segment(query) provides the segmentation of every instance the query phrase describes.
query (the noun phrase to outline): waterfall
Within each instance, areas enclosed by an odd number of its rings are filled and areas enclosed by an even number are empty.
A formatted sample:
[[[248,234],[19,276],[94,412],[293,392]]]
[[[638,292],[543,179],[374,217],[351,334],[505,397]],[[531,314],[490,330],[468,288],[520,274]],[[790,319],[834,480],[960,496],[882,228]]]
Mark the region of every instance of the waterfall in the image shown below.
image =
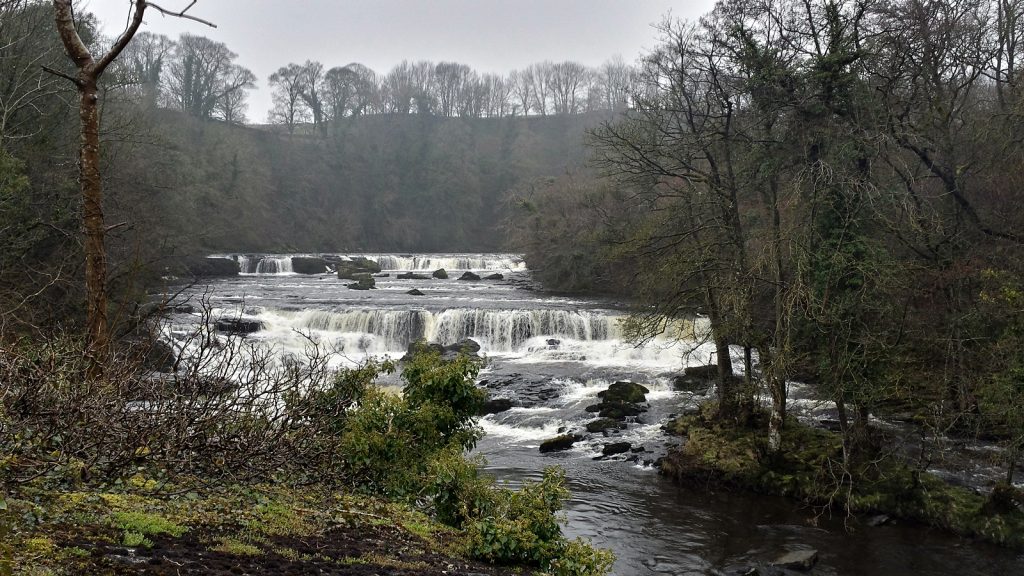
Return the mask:
[[[512,352],[520,349],[530,340],[536,338],[563,338],[580,341],[599,341],[619,338],[618,316],[599,312],[560,310],[495,310],[451,309],[439,312],[422,310],[363,309],[342,311],[306,310],[290,312],[282,312],[266,318],[272,329],[289,330],[313,330],[334,333],[348,341],[358,338],[359,348],[377,352],[405,350],[411,342],[422,338],[429,341],[450,344],[469,338],[479,341],[486,350],[494,352]]]
[[[514,270],[526,270],[526,264],[520,256],[513,254],[463,254],[409,255],[377,254],[365,254],[359,256],[374,260],[385,270],[422,271],[430,271],[442,268],[449,271],[456,270],[493,270],[497,271]]]
[[[240,274],[289,274],[293,273],[292,262],[292,255],[265,255],[239,254],[219,254],[211,255],[211,257],[227,258],[235,260],[239,264]]]
[[[287,274],[293,272],[292,265],[292,256],[264,256],[259,259],[254,271],[257,274]]]

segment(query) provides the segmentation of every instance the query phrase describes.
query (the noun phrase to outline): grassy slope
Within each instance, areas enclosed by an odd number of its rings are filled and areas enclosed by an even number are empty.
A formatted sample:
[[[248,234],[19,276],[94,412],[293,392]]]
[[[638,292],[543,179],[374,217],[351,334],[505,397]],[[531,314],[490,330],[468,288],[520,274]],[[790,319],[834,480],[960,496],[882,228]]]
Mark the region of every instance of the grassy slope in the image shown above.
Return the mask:
[[[18,498],[10,499],[0,527],[0,574],[48,575],[99,574],[278,574],[510,574],[519,572],[467,560],[464,534],[435,522],[407,506],[358,495],[267,485],[208,491],[198,488],[160,486],[137,475],[125,486],[110,491],[26,489]]]

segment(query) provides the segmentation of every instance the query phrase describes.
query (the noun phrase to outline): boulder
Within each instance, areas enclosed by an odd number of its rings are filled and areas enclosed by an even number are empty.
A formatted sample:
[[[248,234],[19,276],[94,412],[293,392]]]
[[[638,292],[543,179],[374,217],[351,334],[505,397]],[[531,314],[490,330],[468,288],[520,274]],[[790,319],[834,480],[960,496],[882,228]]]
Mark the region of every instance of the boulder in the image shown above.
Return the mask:
[[[445,269],[441,268],[441,269],[436,270],[432,273],[432,277],[436,279],[448,279],[448,275]]]
[[[328,271],[328,264],[325,259],[317,257],[293,256],[291,260],[293,272],[301,274],[320,274]]]
[[[586,431],[593,433],[598,433],[606,431],[604,430],[617,429],[626,429],[626,424],[610,418],[599,418],[586,424]]]
[[[561,345],[561,341],[558,339],[548,339],[546,342],[547,346],[552,348],[556,348]]]
[[[599,417],[608,418],[621,421],[630,416],[637,416],[642,413],[645,409],[634,404],[622,402],[602,402],[604,403],[587,406],[584,411],[598,413]]]
[[[651,391],[642,385],[626,381],[618,381],[609,386],[606,390],[598,393],[598,397],[602,399],[605,403],[615,402],[636,403],[641,403],[646,401],[645,395]]]
[[[337,274],[339,279],[349,279],[358,280],[357,275],[367,275],[381,273],[381,268],[375,261],[361,257],[340,261],[336,265]]]
[[[494,398],[485,402],[478,412],[478,416],[484,416],[490,414],[497,414],[511,409],[514,405],[513,401],[508,398]]]
[[[355,283],[346,285],[349,289],[358,290],[369,290],[375,288],[375,280],[370,274],[366,273],[354,275]]]
[[[406,292],[405,294],[410,295],[419,296],[423,296],[424,294],[423,292],[419,290],[414,288]]]
[[[701,366],[692,366],[684,368],[684,375],[688,377],[709,380],[715,380],[718,376],[718,369],[717,365],[705,365]]]
[[[482,278],[484,280],[503,280],[504,278],[503,274],[498,273],[494,273],[489,275]]]
[[[544,441],[540,444],[539,451],[543,453],[566,450],[572,447],[575,442],[579,440],[579,437],[573,434],[564,434]]]
[[[770,564],[773,566],[792,570],[807,571],[811,570],[818,560],[818,552],[812,549],[789,552],[779,557]]]
[[[425,280],[429,278],[424,275],[410,272],[399,273],[396,277],[399,279],[408,280]]]
[[[679,391],[706,394],[713,382],[701,377],[689,376],[684,374],[682,375],[677,375],[672,378],[672,385],[674,390]]]
[[[417,352],[421,352],[442,354],[445,352],[445,348],[441,344],[435,343],[429,343],[418,341],[409,344],[406,354],[401,359],[401,361],[409,361]]]
[[[469,271],[465,271],[458,279],[460,280],[477,281],[481,280],[481,276]]]
[[[380,273],[378,274],[372,274],[372,277],[377,278],[386,278],[390,277],[390,273]]]
[[[215,327],[217,331],[229,334],[248,334],[256,332],[263,329],[263,324],[260,320],[233,318],[224,318],[216,320]]]
[[[240,266],[238,262],[233,259],[217,257],[207,257],[203,258],[195,258],[188,260],[185,264],[186,273],[196,278],[207,277],[237,276],[240,272]]]
[[[605,444],[602,450],[602,455],[607,456],[619,454],[629,451],[631,447],[631,443],[627,442],[617,442],[613,443]]]
[[[471,339],[465,339],[460,342],[443,347],[442,357],[448,359],[453,358],[460,353],[470,356],[477,356],[481,348],[480,344]]]

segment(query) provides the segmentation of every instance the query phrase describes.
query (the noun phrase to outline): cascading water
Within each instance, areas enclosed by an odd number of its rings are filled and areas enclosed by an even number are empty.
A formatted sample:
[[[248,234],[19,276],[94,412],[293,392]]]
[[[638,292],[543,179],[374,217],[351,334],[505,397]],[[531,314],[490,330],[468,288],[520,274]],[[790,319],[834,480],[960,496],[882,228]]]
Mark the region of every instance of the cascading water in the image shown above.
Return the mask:
[[[525,262],[518,255],[504,254],[461,254],[439,255],[404,255],[382,254],[366,254],[362,256],[375,261],[385,270],[422,271],[431,271],[439,269],[452,270],[483,270],[506,271],[522,271],[526,269]]]
[[[734,493],[719,497],[706,491],[688,492],[659,479],[650,465],[671,441],[660,428],[672,414],[693,409],[714,390],[676,391],[672,379],[685,366],[715,362],[706,319],[672,322],[662,335],[637,347],[624,340],[621,311],[614,302],[559,297],[521,288],[530,281],[520,257],[507,254],[364,254],[387,270],[494,270],[506,275],[502,281],[400,278],[395,273],[376,278],[376,290],[348,290],[349,282],[326,274],[292,274],[290,255],[231,254],[243,271],[242,277],[217,280],[212,291],[200,285],[187,289],[197,299],[208,298],[216,316],[258,322],[262,329],[244,338],[266,343],[284,355],[300,356],[312,336],[341,353],[340,365],[382,355],[400,358],[411,342],[421,338],[449,345],[469,337],[479,342],[488,362],[479,379],[492,398],[507,398],[514,404],[510,410],[480,418],[485,433],[475,451],[488,459],[488,471],[508,481],[536,480],[547,465],[565,466],[573,496],[567,505],[566,535],[592,537],[597,545],[612,548],[618,557],[615,574],[728,574],[796,543],[822,551],[816,574],[934,574],[949,576],[1020,573],[1024,561],[1008,553],[930,534],[931,547],[922,553],[919,535],[899,525],[848,533],[840,521],[834,527],[811,512],[795,511],[792,502]],[[592,434],[586,428],[596,415],[586,410],[611,383],[628,379],[648,387],[646,410],[624,429]],[[567,431],[584,437],[565,453],[539,454],[538,443]],[[607,459],[601,455],[608,442],[630,443],[630,451]],[[181,313],[175,318],[183,334],[200,316]],[[360,255],[317,255],[328,262]],[[735,349],[734,366],[742,366],[741,351]]]
[[[339,334],[361,334],[382,343],[374,349],[381,352],[397,352],[406,350],[409,344],[420,339],[447,345],[471,338],[482,344],[486,352],[519,352],[533,338],[562,338],[579,341],[604,341],[620,338],[618,326],[620,315],[606,312],[543,309],[539,310],[503,310],[451,309],[440,311],[412,310],[361,309],[337,311],[307,310],[266,315],[271,330],[310,330]]]

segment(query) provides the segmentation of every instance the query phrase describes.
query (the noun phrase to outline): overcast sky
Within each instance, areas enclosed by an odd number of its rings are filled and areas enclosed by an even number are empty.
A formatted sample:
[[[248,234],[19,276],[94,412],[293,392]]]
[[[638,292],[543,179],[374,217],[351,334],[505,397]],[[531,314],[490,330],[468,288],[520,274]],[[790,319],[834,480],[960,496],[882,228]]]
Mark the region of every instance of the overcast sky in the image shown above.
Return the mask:
[[[147,16],[145,30],[174,37],[186,31],[221,41],[239,55],[237,62],[253,71],[259,79],[259,89],[250,94],[248,120],[262,123],[270,106],[270,92],[265,80],[274,70],[292,61],[319,60],[327,67],[359,62],[382,74],[403,60],[459,61],[479,71],[503,73],[543,60],[576,60],[592,67],[618,54],[630,62],[655,43],[652,25],[670,11],[676,17],[695,18],[711,9],[715,0],[510,0],[199,0],[190,13],[216,23],[216,30],[192,21],[163,17],[154,11]],[[130,0],[84,0],[82,6],[96,14],[106,34],[114,36],[125,27]],[[169,10],[188,6],[188,0],[163,0],[156,3]]]

